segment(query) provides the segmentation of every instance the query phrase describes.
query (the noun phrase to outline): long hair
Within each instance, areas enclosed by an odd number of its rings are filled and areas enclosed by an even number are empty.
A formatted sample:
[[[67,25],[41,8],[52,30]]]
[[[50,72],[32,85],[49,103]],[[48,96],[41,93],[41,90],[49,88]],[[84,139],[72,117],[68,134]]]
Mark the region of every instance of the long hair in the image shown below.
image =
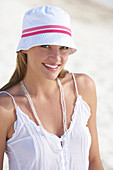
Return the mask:
[[[20,50],[17,54],[17,57],[16,68],[8,83],[1,88],[0,91],[6,90],[12,87],[17,84],[22,80],[23,80],[26,74],[27,66],[27,55],[22,53]]]
[[[16,68],[8,83],[1,88],[0,91],[4,91],[12,87],[17,84],[22,80],[23,80],[26,74],[27,68],[27,54],[25,54],[21,51],[20,50],[17,54],[17,59]],[[64,78],[66,74],[67,72],[68,74],[68,71],[63,69],[58,76],[60,78]]]

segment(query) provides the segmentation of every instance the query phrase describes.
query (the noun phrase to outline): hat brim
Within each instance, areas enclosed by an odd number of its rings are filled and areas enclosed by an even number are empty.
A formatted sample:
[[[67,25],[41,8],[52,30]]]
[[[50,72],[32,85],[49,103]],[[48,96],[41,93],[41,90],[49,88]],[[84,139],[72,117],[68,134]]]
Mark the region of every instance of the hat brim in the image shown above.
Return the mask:
[[[32,36],[21,38],[16,51],[17,52],[21,50],[27,50],[35,46],[46,45],[55,45],[66,46],[70,48],[70,53],[68,54],[72,54],[77,51],[77,48],[74,43],[71,36],[63,34],[51,33],[52,34],[47,33],[49,34],[43,34]]]

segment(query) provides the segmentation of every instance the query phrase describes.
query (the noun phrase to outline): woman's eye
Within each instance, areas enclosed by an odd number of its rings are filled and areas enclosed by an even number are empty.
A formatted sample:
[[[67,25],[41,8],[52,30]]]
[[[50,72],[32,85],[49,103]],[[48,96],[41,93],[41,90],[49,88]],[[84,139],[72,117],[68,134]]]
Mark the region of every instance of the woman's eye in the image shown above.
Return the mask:
[[[70,48],[66,46],[62,46],[60,49],[66,50]]]
[[[41,47],[45,48],[49,48],[49,45],[41,45]]]

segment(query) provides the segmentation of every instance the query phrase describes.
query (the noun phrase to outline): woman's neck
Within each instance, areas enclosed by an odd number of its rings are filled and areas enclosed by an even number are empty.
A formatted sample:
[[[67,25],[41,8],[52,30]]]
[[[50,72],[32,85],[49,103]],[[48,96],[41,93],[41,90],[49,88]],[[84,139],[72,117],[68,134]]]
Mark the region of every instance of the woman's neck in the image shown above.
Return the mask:
[[[52,94],[55,93],[55,92],[58,88],[57,82],[55,78],[55,80],[51,80],[44,78],[35,78],[32,76],[33,77],[28,77],[26,76],[23,81],[24,84],[30,95],[33,96],[37,97],[38,95],[38,98],[43,96],[48,97]]]

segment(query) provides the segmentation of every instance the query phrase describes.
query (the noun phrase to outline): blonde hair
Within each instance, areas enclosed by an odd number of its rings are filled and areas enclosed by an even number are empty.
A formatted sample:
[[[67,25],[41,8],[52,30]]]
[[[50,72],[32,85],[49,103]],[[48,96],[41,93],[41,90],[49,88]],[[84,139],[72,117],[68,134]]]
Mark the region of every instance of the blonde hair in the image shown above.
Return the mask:
[[[27,68],[27,54],[25,54],[21,51],[20,50],[17,54],[17,61],[16,68],[8,83],[1,88],[0,91],[4,91],[12,87],[17,84],[22,80],[23,80],[26,74]],[[66,74],[67,72],[68,74],[68,71],[63,69],[60,73],[58,77],[60,78],[64,78]]]

